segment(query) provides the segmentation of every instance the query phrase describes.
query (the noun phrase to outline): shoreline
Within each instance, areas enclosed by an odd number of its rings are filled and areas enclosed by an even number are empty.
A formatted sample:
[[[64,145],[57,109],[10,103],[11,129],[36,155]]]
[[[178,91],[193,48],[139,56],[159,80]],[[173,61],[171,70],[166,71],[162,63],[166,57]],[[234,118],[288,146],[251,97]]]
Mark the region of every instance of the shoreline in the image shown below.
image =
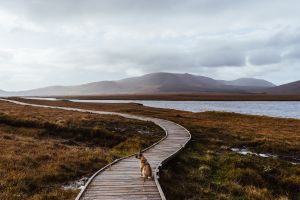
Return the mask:
[[[300,101],[300,94],[292,95],[276,95],[268,94],[246,93],[216,93],[204,92],[202,93],[170,93],[148,94],[116,94],[94,95],[50,95],[14,96],[0,96],[2,98],[27,97],[49,98],[66,99],[91,100],[140,100],[149,101],[153,100],[160,101]]]
[[[77,95],[55,96],[46,96],[49,97],[54,97],[60,99],[67,99],[90,100],[143,100],[148,101],[146,100],[169,101],[300,101],[300,95],[279,95],[257,94],[239,94],[241,93],[234,94],[222,93],[218,94],[204,93],[193,93],[191,94],[133,94],[111,95]]]
[[[237,102],[241,104],[241,105],[246,104],[245,106],[249,105],[250,108],[252,104],[256,104],[259,106],[265,105],[264,102],[270,102],[270,105],[272,105],[272,102],[279,102],[274,105],[283,103],[288,104],[295,102],[298,106],[298,101],[239,101],[223,101],[225,107],[227,105],[230,107],[227,109],[223,109],[223,110],[218,107],[218,102],[222,101],[172,101],[160,100],[159,101],[153,100],[97,100],[88,99],[90,100],[72,99],[58,99],[54,98],[50,99],[45,98],[24,98],[22,99],[37,101],[69,102],[80,103],[86,103],[116,105],[124,104],[126,105],[130,104],[134,105],[154,108],[169,109],[173,110],[184,111],[195,113],[206,112],[218,112],[233,113],[249,115],[256,116],[262,116],[279,118],[294,119],[300,119],[300,115],[291,112],[288,108],[287,110],[284,109],[280,112],[270,113],[266,110],[261,112],[260,110],[249,111],[249,108],[244,111],[237,109],[229,105],[233,105]],[[201,110],[194,106],[197,105],[200,104],[204,106]],[[217,105],[210,107],[210,102]],[[272,109],[277,109],[273,106],[268,106]],[[290,113],[289,115],[281,113]],[[205,106],[207,103],[208,107]],[[185,105],[191,105],[189,106]]]

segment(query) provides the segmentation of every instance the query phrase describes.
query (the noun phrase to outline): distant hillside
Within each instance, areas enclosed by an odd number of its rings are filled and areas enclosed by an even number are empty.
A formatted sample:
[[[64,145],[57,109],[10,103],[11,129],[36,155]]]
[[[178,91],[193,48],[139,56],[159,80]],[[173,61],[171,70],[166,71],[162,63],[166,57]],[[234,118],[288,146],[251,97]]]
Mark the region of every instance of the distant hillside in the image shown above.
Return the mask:
[[[259,87],[275,87],[276,85],[268,81],[262,79],[248,78],[242,78],[238,79],[230,81],[222,81],[220,82],[226,85],[238,86],[253,87]]]
[[[124,79],[117,81],[103,81],[97,82],[74,86],[54,86],[25,91],[10,93],[10,95],[19,96],[42,96],[65,95],[88,95],[123,94],[138,94],[175,93],[204,92],[247,92],[252,89],[273,87],[274,85],[266,80],[248,78],[229,81],[220,81],[208,77],[189,74],[164,73],[153,73],[142,76]]]
[[[169,92],[183,92],[204,91],[215,90],[224,86],[217,81],[208,77],[191,75],[192,74],[184,74],[162,73],[153,73],[138,77],[130,78],[117,81],[117,83],[131,89],[127,91],[127,92],[146,93]]]
[[[0,96],[7,96],[9,93],[3,90],[0,90]]]
[[[300,95],[300,81],[295,81],[297,82],[294,82],[282,85],[275,87],[274,87],[264,90],[267,94],[282,95]]]

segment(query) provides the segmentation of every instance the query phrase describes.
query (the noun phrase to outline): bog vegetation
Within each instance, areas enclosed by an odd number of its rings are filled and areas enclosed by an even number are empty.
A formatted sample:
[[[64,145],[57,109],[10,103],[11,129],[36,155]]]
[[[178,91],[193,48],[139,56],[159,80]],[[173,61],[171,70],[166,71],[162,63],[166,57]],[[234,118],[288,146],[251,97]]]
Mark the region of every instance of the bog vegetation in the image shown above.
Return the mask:
[[[131,104],[127,105],[121,104],[111,104],[108,106],[104,104],[87,104],[57,101],[58,102],[47,102],[47,104],[68,106],[93,109],[98,110],[108,110],[126,112],[153,116],[168,119],[183,125],[191,131],[192,139],[187,148],[165,166],[162,173],[160,181],[168,199],[219,199],[264,200],[285,200],[287,199],[296,200],[300,199],[300,164],[296,165],[295,162],[299,163],[300,157],[300,120],[290,119],[283,119],[268,117],[253,116],[230,113],[213,112],[195,113],[171,110],[150,108],[139,105]],[[270,153],[278,157],[260,157],[252,154],[244,155],[231,151],[231,148],[247,148],[253,152],[260,153]],[[46,103],[39,101],[33,101],[36,103]]]
[[[296,120],[269,118],[226,113],[207,112],[200,114],[191,114],[194,118],[188,122],[183,122],[186,116],[179,117],[178,121],[180,121],[190,128],[193,136],[193,139],[186,149],[176,157],[173,161],[168,163],[164,168],[161,181],[165,191],[170,199],[229,199],[258,200],[280,200],[289,199],[296,200],[300,199],[300,164],[299,160],[300,156],[300,121]],[[231,151],[231,147],[244,148],[249,148],[252,152],[263,153],[270,153],[276,157],[262,157],[252,154],[242,155],[235,152]],[[298,166],[293,162],[299,162]]]
[[[80,190],[64,189],[62,186],[67,183],[90,175],[116,158],[134,153],[140,149],[149,146],[160,139],[165,134],[160,128],[152,123],[126,119],[121,117],[100,115],[58,110],[58,109],[37,108],[17,105],[0,101],[0,199],[10,200],[21,199],[26,199],[37,200],[42,199],[61,200],[74,199]]]

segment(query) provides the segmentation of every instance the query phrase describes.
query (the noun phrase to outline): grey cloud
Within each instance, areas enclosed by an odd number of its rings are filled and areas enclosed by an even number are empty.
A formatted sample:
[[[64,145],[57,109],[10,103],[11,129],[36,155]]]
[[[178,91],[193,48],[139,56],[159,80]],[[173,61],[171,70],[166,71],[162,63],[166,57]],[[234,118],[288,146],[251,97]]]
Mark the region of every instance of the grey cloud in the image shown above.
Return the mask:
[[[284,57],[287,59],[300,59],[300,41],[299,43],[292,46],[284,53]]]
[[[249,56],[249,62],[254,65],[263,65],[279,63],[281,62],[281,57],[280,52],[268,49],[263,49],[265,50],[260,50],[256,51]]]
[[[291,7],[286,8],[285,4],[292,4],[298,1],[292,0],[282,1],[276,0],[271,3],[276,5],[275,7],[268,1],[263,2],[261,1],[246,0],[242,1],[228,0],[218,1],[220,0],[187,0],[183,1],[173,0],[108,0],[55,0],[47,1],[27,0],[25,4],[23,0],[13,0],[9,1],[1,0],[1,6],[13,12],[17,12],[24,17],[28,17],[32,20],[42,24],[46,22],[57,24],[71,21],[81,23],[82,21],[97,22],[109,22],[119,24],[118,22],[127,23],[136,23],[140,25],[147,23],[154,25],[165,24],[163,25],[178,23],[182,26],[181,22],[196,24],[204,19],[208,24],[199,24],[199,26],[210,26],[210,24],[223,27],[226,23],[237,24],[245,20],[249,23],[257,24],[261,21],[265,21],[265,17],[259,20],[251,21],[256,17],[264,16],[266,15],[276,21],[278,18],[278,8],[280,8],[282,13],[290,11],[291,16]],[[218,18],[219,23],[213,20]],[[252,14],[254,10],[256,15]],[[284,15],[279,16],[281,19]]]
[[[50,16],[55,17],[55,15],[65,15],[66,17],[75,15],[92,14],[92,15],[96,14],[100,15],[110,13],[108,14],[141,13],[148,13],[152,15],[160,13],[168,13],[173,12],[179,14],[195,12],[201,11],[203,13],[214,14],[211,12],[224,10],[226,8],[231,8],[242,4],[233,0],[227,0],[222,2],[222,3],[217,0],[212,0],[208,1],[204,0],[188,0],[184,1],[170,0],[150,0],[101,0],[59,0],[45,1],[27,0],[25,5],[23,0],[15,0],[13,1],[1,1],[2,5],[12,9],[18,10],[33,16],[43,16],[45,17]],[[246,5],[250,3],[245,1]]]
[[[12,60],[13,56],[13,54],[12,53],[8,51],[0,50],[0,62],[10,62]]]
[[[214,76],[224,70],[229,72],[237,70],[236,77],[270,73],[276,82],[283,82],[286,76],[280,75],[280,69],[293,62],[299,65],[300,26],[299,2],[295,0],[283,1],[279,0],[269,1],[247,0],[243,1],[229,0],[188,0],[184,1],[170,0],[55,0],[48,1],[30,0],[12,0],[8,1],[0,0],[0,68],[1,74],[8,78],[0,84],[0,89],[20,87],[22,81],[15,82],[22,72],[23,77],[27,77],[26,87],[35,87],[38,81],[43,85],[57,82],[57,84],[71,84],[77,81],[84,82],[102,80],[128,76],[127,71],[135,71],[143,73],[159,71],[198,72],[203,75]],[[61,74],[67,74],[67,79],[59,78]],[[283,70],[286,75],[287,70]]]
[[[230,47],[222,47],[224,48],[214,49],[202,49],[201,53],[197,55],[199,63],[199,67],[204,66],[212,67],[233,66],[244,66],[245,64],[245,56],[243,51],[235,47],[234,48]]]
[[[245,55],[240,51],[236,49],[229,48],[223,47],[219,49],[206,49],[202,47],[198,47],[197,49],[192,49],[192,51],[187,52],[181,49],[175,48],[168,49],[152,48],[145,51],[148,46],[143,46],[136,49],[125,49],[121,52],[111,52],[105,51],[99,52],[96,62],[103,62],[109,65],[115,65],[119,63],[127,63],[132,65],[137,66],[145,71],[149,72],[153,71],[170,70],[179,70],[184,68],[188,69],[200,67],[206,67],[239,66],[243,66],[245,63]]]

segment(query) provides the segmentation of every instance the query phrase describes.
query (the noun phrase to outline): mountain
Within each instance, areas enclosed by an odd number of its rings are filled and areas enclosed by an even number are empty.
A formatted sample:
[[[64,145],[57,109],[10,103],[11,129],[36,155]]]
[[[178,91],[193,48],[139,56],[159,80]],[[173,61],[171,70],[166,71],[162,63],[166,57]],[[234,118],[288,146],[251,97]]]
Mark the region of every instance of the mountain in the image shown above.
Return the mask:
[[[247,92],[252,89],[263,88],[267,88],[273,86],[273,84],[264,80],[248,78],[229,81],[222,81],[203,76],[194,75],[185,73],[186,74],[166,73],[161,72],[159,73],[153,73],[137,77],[128,78],[117,81],[103,81],[97,82],[74,86],[53,86],[31,90],[24,91],[13,93],[16,96],[43,96],[66,95],[92,95],[115,94],[132,94],[141,93],[145,94],[162,93],[167,93],[210,92]]]
[[[197,76],[189,74],[185,74],[163,73],[153,73],[142,76],[124,79],[116,82],[119,84],[131,89],[127,90],[127,92],[146,93],[169,92],[184,92],[203,91],[217,89],[224,86],[215,80],[207,77],[201,76]]]
[[[268,94],[281,95],[300,95],[300,80],[298,81],[286,84],[281,85],[276,87],[269,88],[263,91]]]
[[[222,81],[220,82],[226,85],[238,86],[253,87],[262,88],[275,87],[276,85],[268,81],[262,79],[248,78],[242,78],[238,79],[230,81]]]

